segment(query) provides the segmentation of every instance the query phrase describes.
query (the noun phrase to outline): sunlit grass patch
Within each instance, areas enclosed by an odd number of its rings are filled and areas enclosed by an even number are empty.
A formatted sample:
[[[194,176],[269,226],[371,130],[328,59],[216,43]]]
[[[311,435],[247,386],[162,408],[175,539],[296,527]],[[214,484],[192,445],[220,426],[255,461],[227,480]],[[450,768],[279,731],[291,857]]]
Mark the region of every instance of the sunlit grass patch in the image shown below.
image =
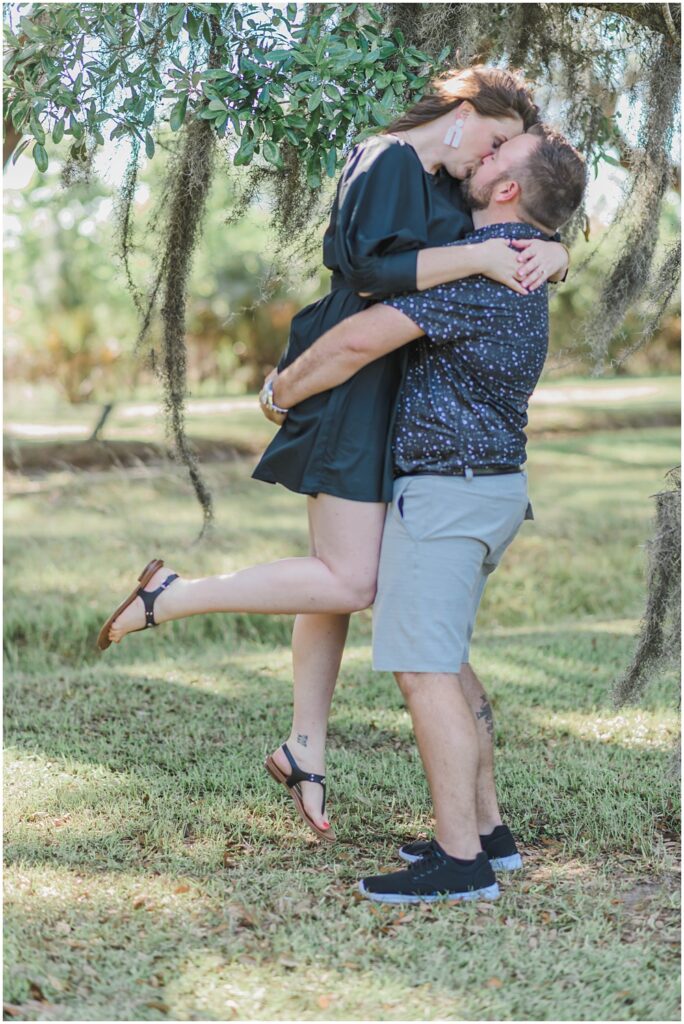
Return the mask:
[[[610,698],[614,680],[630,661],[644,598],[644,547],[663,468],[679,459],[676,430],[640,432],[640,460],[622,456],[636,439],[626,432],[536,443],[531,451],[530,486],[537,521],[526,524],[487,587],[471,657],[490,694],[496,726],[497,780],[505,816],[521,843],[526,865],[523,875],[501,879],[502,898],[487,907],[379,908],[354,898],[359,877],[400,866],[396,846],[432,832],[430,801],[407,710],[391,675],[370,670],[370,614],[355,615],[331,719],[327,768],[331,817],[340,841],[326,849],[296,817],[286,793],[263,771],[263,758],[285,738],[291,723],[290,617],[208,615],[137,635],[100,657],[93,648],[98,627],[149,558],[159,553],[175,569],[200,575],[306,551],[305,516],[298,496],[249,482],[247,465],[211,466],[208,471],[217,499],[217,531],[211,544],[188,544],[199,523],[194,498],[169,470],[47,476],[9,504],[6,550],[6,992],[20,1019],[450,1019],[677,1020],[679,785],[671,770],[678,718],[675,672],[650,685],[641,706],[615,709]]]

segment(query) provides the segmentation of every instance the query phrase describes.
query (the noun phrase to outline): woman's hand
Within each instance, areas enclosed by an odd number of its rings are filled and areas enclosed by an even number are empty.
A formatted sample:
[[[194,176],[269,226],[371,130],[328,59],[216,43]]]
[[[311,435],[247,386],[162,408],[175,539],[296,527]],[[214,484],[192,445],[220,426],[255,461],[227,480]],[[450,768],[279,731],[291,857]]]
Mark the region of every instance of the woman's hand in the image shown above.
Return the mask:
[[[518,274],[521,284],[531,292],[551,278],[557,280],[563,277],[568,267],[569,261],[567,249],[559,242],[536,239],[513,239],[510,244],[519,250],[517,258],[518,263]]]
[[[523,285],[518,276],[519,267],[519,255],[512,247],[508,240],[504,238],[491,238],[472,247],[476,251],[479,267],[479,272],[493,280],[503,284],[520,294],[527,295],[529,290]]]
[[[259,394],[259,406],[265,418],[279,426],[282,425],[287,417],[287,413],[281,413],[269,407],[265,399],[265,390],[267,385],[277,377],[277,369],[273,369],[265,379]]]

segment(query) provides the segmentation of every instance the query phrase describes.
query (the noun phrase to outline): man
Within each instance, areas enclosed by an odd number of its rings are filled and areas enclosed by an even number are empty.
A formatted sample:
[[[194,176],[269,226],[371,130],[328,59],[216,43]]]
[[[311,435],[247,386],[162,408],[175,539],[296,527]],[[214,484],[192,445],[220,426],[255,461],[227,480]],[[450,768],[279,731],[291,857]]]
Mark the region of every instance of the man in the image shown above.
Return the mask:
[[[524,463],[528,401],[540,375],[548,347],[548,304],[545,286],[523,295],[479,275],[414,294],[389,299],[340,323],[270,383],[271,401],[284,410],[347,379],[367,363],[417,338],[424,339],[411,349],[399,401],[393,444],[395,487],[384,530],[373,625],[373,668],[393,671],[407,703],[430,788],[436,819],[436,840],[403,847],[399,854],[412,865],[406,870],[361,880],[361,892],[373,901],[397,903],[498,897],[495,870],[521,866],[514,840],[501,820],[494,786],[491,711],[485,692],[468,662],[469,643],[484,584],[529,513]],[[476,244],[488,238],[537,238],[551,235],[575,212],[581,201],[587,175],[583,159],[560,135],[540,125],[506,143],[482,163],[466,185],[475,229],[461,244]]]

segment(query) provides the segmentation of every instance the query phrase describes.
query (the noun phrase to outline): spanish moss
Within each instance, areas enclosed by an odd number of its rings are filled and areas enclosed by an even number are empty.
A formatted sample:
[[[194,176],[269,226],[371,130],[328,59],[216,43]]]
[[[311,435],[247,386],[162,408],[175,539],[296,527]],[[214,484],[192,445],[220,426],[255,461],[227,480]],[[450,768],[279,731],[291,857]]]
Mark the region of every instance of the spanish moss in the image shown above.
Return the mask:
[[[668,472],[666,489],[655,495],[656,513],[652,538],[648,545],[648,596],[642,624],[632,662],[625,674],[615,685],[613,696],[617,706],[637,702],[642,696],[649,682],[658,677],[666,668],[678,665],[681,652],[681,469]]]
[[[132,252],[134,248],[133,233],[134,222],[133,215],[135,196],[138,179],[140,148],[139,142],[136,138],[132,143],[130,158],[125,170],[123,180],[118,193],[115,216],[118,227],[118,253],[124,272],[130,293],[139,314],[144,318],[144,311],[142,295],[133,279],[130,262]]]

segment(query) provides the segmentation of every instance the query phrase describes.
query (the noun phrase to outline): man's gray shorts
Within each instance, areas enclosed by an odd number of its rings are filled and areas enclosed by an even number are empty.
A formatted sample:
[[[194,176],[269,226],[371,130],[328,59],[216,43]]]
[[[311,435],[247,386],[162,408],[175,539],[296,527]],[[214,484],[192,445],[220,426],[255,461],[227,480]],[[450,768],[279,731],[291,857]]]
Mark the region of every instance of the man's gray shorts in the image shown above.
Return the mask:
[[[373,612],[373,668],[386,671],[458,673],[461,664],[468,661],[470,640],[480,600],[488,577],[519,530],[528,510],[527,475],[523,472],[469,477],[424,475],[402,477],[395,481],[393,499],[387,511],[379,566],[378,589]]]

